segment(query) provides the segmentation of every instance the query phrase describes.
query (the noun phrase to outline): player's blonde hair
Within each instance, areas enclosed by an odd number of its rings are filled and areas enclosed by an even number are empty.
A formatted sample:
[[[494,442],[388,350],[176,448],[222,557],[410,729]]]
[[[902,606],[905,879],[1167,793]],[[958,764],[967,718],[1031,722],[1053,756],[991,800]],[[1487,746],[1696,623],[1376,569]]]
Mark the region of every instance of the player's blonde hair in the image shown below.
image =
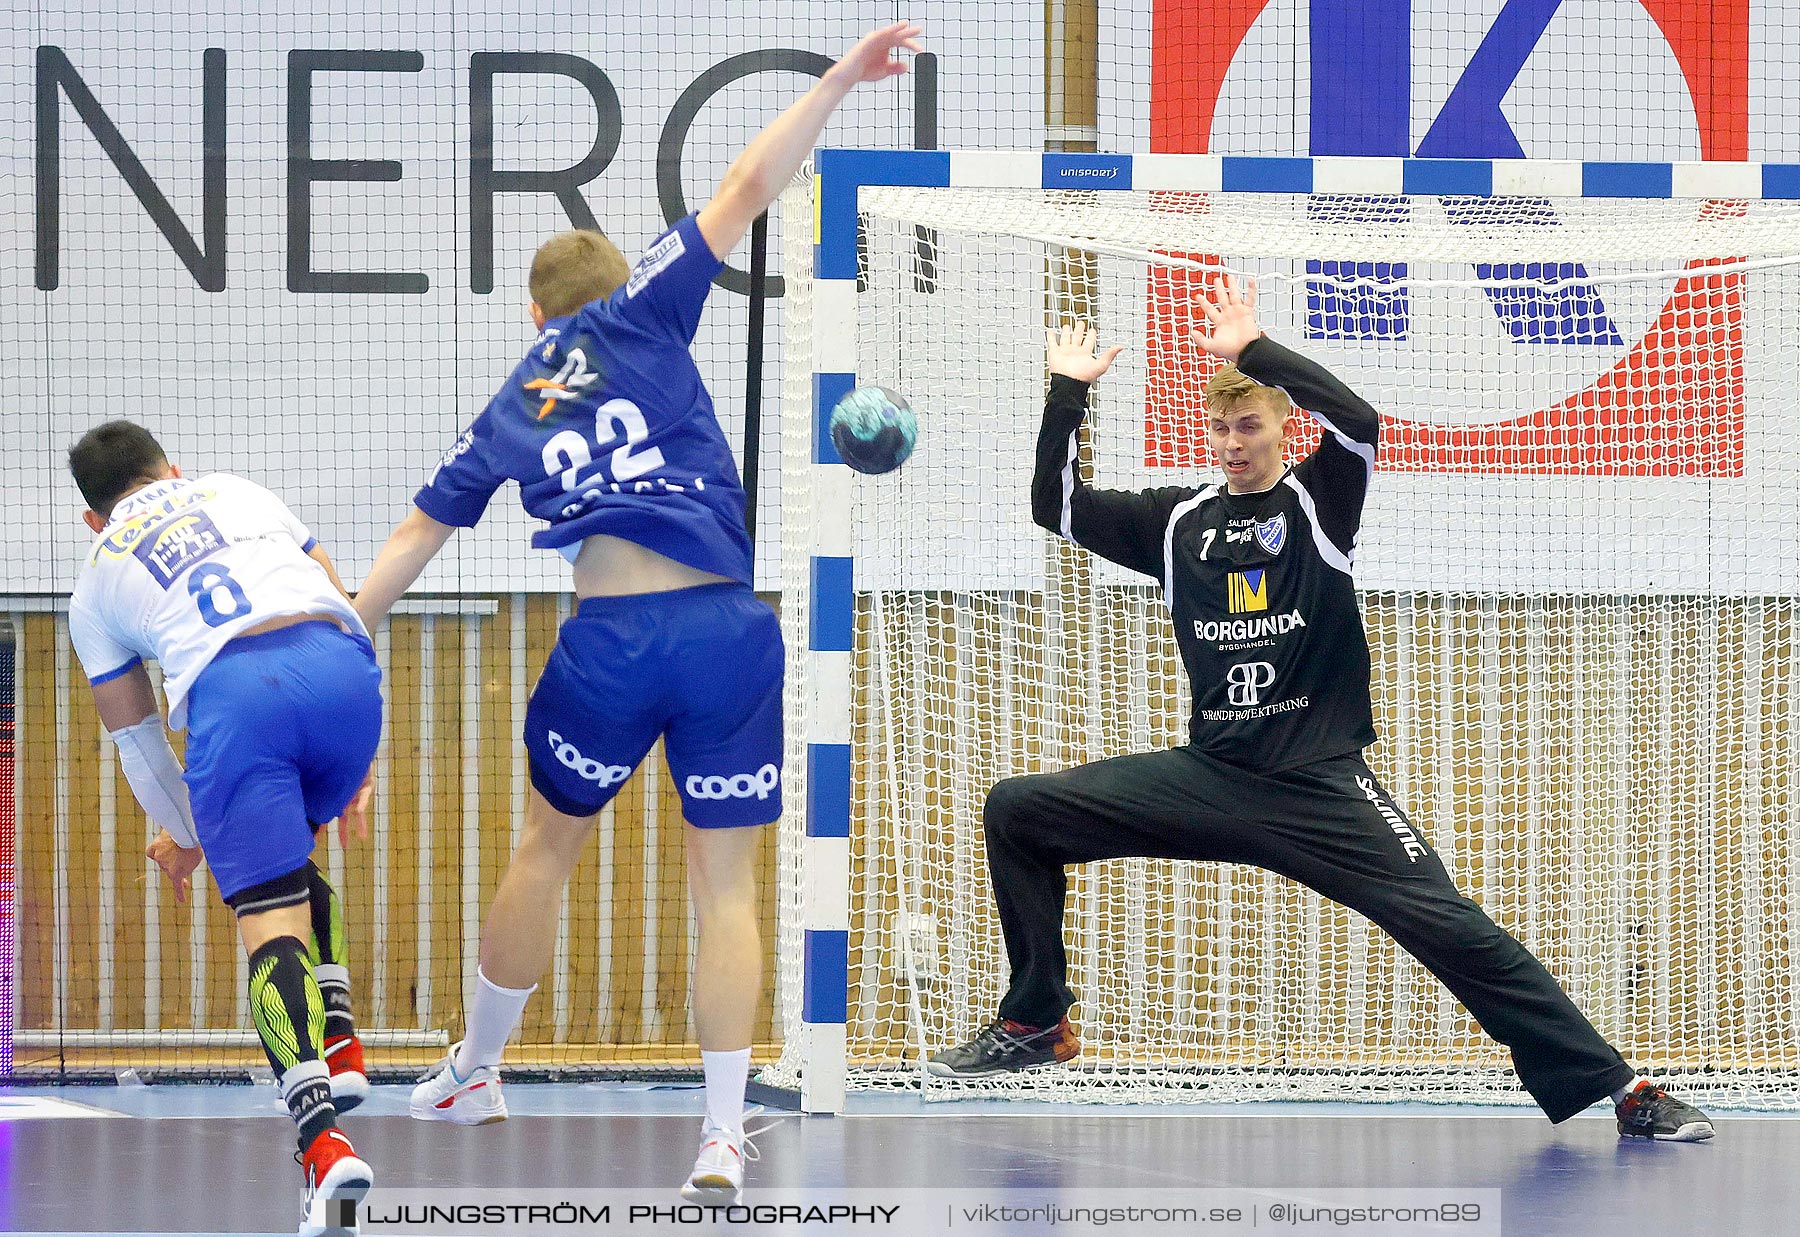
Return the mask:
[[[1237,410],[1250,400],[1260,399],[1265,409],[1285,420],[1293,407],[1286,393],[1279,388],[1264,385],[1246,376],[1233,364],[1227,363],[1214,373],[1204,388],[1204,401],[1208,414],[1216,416],[1225,416]]]
[[[541,245],[534,256],[529,277],[529,294],[547,319],[572,314],[591,301],[607,298],[627,281],[629,267],[619,249],[600,232],[588,230],[574,230],[555,235]]]

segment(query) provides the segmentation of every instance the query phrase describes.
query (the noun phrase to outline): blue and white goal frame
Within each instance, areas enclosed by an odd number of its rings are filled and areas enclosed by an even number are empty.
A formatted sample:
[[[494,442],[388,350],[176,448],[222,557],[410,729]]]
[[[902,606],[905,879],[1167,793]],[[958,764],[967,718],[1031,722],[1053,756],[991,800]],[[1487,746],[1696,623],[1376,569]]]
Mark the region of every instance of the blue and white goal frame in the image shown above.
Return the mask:
[[[836,402],[857,384],[858,203],[863,186],[1125,190],[1663,199],[1800,200],[1800,164],[1740,162],[1619,162],[1427,159],[1392,157],[1253,157],[1201,155],[823,149],[816,154],[811,453],[816,468],[807,647],[812,688],[801,875],[804,954],[801,1004],[804,1040],[800,1105],[806,1112],[842,1112],[845,1098],[850,914],[851,732],[855,568],[850,473],[830,441],[829,416]]]

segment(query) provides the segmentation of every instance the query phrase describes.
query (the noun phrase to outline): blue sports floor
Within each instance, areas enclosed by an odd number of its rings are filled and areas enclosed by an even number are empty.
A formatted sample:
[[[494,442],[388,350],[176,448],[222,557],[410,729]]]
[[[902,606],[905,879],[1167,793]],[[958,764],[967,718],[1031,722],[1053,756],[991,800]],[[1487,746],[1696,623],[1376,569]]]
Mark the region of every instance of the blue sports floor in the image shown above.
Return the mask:
[[[1715,1113],[1719,1136],[1705,1145],[1621,1142],[1607,1110],[1597,1109],[1554,1128],[1533,1109],[1281,1104],[1123,1108],[977,1100],[931,1103],[898,1095],[854,1098],[846,1117],[783,1117],[758,1140],[763,1158],[751,1167],[750,1190],[822,1187],[1230,1187],[1274,1190],[1331,1187],[1497,1188],[1502,1191],[1502,1232],[1520,1237],[1800,1233],[1800,1116]],[[271,1087],[166,1085],[151,1087],[0,1088],[0,1230],[32,1232],[292,1232],[300,1195],[291,1124]],[[703,1099],[695,1087],[597,1083],[507,1086],[512,1120],[474,1130],[413,1121],[405,1115],[407,1087],[385,1086],[342,1123],[384,1186],[424,1189],[445,1186],[601,1188],[676,1188],[692,1162]],[[1062,1224],[1056,1233],[1090,1231]]]

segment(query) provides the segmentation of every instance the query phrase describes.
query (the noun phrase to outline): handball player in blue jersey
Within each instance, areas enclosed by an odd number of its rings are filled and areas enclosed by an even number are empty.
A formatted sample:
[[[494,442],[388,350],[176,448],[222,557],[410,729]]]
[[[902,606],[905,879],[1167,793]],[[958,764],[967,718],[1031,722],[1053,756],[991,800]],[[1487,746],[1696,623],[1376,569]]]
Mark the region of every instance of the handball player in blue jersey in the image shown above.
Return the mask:
[[[563,628],[528,704],[524,733],[531,782],[523,835],[489,911],[465,1037],[411,1099],[414,1117],[475,1125],[505,1119],[498,1072],[505,1044],[553,953],[560,896],[601,810],[661,737],[683,803],[690,888],[699,926],[693,1000],[706,1077],[707,1113],[698,1160],[684,1194],[735,1199],[744,1179],[743,1103],[762,964],[753,869],[759,827],[781,816],[783,647],[775,614],[751,592],[753,550],[737,468],[690,350],[707,294],[724,258],[798,171],[832,111],[854,86],[902,74],[899,50],[918,51],[919,27],[901,21],[869,33],[744,150],[707,206],[660,235],[634,268],[597,232],[555,235],[538,250],[530,271],[531,315],[540,333],[510,378],[448,452],[384,547],[354,603],[373,627],[457,528],[474,526],[502,482],[517,480],[526,510],[547,523],[532,542],[571,559],[579,609]]]

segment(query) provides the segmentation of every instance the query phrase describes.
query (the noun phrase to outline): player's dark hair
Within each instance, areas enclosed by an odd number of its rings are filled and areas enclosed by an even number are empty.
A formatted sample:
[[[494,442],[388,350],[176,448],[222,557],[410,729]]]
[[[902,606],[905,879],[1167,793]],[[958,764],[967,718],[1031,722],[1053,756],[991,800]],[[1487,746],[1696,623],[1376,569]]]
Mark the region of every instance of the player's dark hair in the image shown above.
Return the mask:
[[[611,296],[629,278],[629,267],[617,247],[601,233],[590,230],[577,230],[557,234],[542,244],[534,257],[529,278],[530,294],[546,318],[557,318],[574,313],[589,302]]]
[[[75,481],[90,509],[103,516],[109,515],[112,507],[125,493],[141,484],[159,479],[167,470],[167,457],[154,437],[143,427],[126,420],[113,420],[93,428],[68,450],[68,464]]]

